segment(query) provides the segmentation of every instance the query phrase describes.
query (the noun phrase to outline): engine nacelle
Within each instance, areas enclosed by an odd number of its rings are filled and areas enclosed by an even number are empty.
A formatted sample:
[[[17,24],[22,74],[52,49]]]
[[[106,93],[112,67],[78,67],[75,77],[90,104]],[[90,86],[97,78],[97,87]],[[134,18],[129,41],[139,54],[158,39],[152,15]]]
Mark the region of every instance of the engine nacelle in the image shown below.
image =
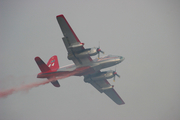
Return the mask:
[[[73,56],[79,57],[77,58],[82,58],[88,56],[88,55],[92,56],[97,55],[98,51],[97,53],[97,48],[93,47],[95,48],[90,48],[86,49],[82,52],[78,53],[76,53],[73,55],[68,55],[68,59],[71,60],[75,57]]]
[[[93,75],[90,75],[84,78],[85,83],[86,82],[91,81],[93,81],[101,80],[113,78],[115,75],[114,76],[114,71],[110,70],[111,71],[107,71],[96,74],[92,76]]]

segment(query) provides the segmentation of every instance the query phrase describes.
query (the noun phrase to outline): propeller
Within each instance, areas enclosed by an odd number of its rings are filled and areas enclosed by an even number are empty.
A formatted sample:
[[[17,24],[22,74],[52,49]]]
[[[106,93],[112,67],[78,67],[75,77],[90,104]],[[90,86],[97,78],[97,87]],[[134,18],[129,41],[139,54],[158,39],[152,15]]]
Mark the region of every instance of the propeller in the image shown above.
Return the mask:
[[[120,79],[120,75],[117,74],[116,69],[116,67],[114,72],[113,70],[114,80],[113,80],[115,83],[115,76],[118,76]]]
[[[97,48],[98,58],[99,60],[100,56],[100,52],[104,54],[104,53],[100,48],[100,41],[99,43],[99,47]]]

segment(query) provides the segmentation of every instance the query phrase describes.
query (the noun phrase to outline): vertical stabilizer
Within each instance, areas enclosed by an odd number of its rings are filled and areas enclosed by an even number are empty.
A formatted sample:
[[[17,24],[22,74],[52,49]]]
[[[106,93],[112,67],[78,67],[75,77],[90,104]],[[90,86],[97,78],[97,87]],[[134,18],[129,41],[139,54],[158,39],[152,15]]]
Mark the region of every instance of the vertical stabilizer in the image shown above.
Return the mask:
[[[48,62],[47,65],[52,71],[57,71],[59,69],[59,65],[57,56],[55,55],[51,57]]]
[[[51,70],[52,71],[57,71],[59,69],[59,65],[57,56],[55,55],[51,57],[48,62],[47,65]],[[60,87],[60,85],[58,81],[57,80],[50,82],[56,87]]]

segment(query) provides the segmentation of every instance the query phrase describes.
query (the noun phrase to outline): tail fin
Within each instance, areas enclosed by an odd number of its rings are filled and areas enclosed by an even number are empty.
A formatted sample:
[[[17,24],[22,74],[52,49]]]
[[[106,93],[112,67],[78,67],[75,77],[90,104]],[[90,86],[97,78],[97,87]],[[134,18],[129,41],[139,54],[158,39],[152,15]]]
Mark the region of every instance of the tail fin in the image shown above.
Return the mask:
[[[56,55],[52,57],[51,57],[48,62],[47,65],[42,61],[40,57],[35,57],[35,60],[38,66],[42,72],[42,73],[50,71],[50,72],[54,71],[58,71],[57,70],[59,67],[57,56]],[[55,80],[51,82],[55,87],[60,87],[60,85],[58,81],[56,80]]]
[[[59,65],[57,56],[55,55],[51,57],[48,62],[47,65],[52,71],[57,71],[55,70],[59,69]]]
[[[43,73],[51,70],[41,59],[40,57],[35,57],[35,60],[39,68]]]

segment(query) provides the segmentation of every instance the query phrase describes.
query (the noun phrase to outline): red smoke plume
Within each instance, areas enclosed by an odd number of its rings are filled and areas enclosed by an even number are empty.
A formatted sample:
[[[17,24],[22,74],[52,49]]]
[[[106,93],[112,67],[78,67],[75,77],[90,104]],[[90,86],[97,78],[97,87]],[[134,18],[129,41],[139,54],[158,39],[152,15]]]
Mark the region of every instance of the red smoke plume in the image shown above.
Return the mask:
[[[32,88],[37,87],[41,85],[44,85],[54,80],[55,79],[51,79],[47,80],[40,82],[33,83],[25,85],[22,85],[22,86],[9,89],[8,90],[0,91],[0,98],[2,98],[12,94],[16,92],[25,90],[26,91]],[[72,72],[72,73],[67,74],[64,76],[56,77],[56,79],[62,79],[73,75],[77,73],[76,72]]]

